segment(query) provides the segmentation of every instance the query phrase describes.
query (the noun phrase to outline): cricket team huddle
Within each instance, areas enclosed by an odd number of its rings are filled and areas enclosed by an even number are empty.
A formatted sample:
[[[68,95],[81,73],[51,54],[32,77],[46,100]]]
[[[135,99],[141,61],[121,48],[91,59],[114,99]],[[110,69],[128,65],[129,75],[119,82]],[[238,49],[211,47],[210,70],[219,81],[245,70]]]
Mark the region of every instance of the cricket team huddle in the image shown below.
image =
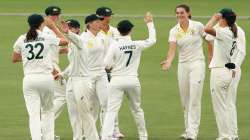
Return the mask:
[[[95,13],[84,17],[85,30],[81,33],[81,25],[77,20],[73,19],[64,20],[60,18],[61,10],[58,6],[49,6],[45,11],[45,17],[38,14],[33,14],[28,17],[29,30],[17,39],[13,47],[12,63],[22,62],[24,71],[23,86],[23,91],[25,102],[29,117],[29,125],[32,140],[59,140],[61,137],[54,135],[55,120],[61,113],[66,103],[73,134],[73,140],[119,140],[126,136],[120,132],[118,114],[125,94],[128,98],[129,106],[137,126],[139,140],[149,140],[143,110],[141,106],[141,88],[138,76],[138,69],[142,51],[151,47],[156,43],[156,33],[152,13],[146,12],[144,19],[148,29],[148,38],[144,40],[131,40],[134,25],[128,20],[122,20],[114,27],[110,25],[113,13],[109,7],[99,7]],[[241,66],[246,54],[246,47],[245,34],[241,27],[236,24],[236,13],[231,9],[225,8],[214,14],[205,26],[200,22],[191,19],[190,6],[181,3],[175,9],[177,24],[169,31],[169,46],[165,60],[160,63],[164,71],[169,71],[178,48],[178,84],[184,115],[184,131],[179,138],[187,140],[197,140],[198,136],[201,114],[201,100],[206,68],[202,44],[204,39],[207,44],[210,73],[210,87],[213,107],[218,130],[218,140],[239,140],[237,124],[237,116],[236,103],[237,89],[241,75]],[[63,71],[59,65],[59,54],[67,54],[69,62],[68,66]],[[100,123],[100,131],[96,126],[98,119]]]

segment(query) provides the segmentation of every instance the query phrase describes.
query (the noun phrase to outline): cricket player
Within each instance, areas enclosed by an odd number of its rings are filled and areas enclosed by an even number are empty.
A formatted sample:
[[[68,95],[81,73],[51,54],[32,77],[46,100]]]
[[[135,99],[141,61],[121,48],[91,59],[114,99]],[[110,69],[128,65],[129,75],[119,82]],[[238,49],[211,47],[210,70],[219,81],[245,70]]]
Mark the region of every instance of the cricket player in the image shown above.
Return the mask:
[[[230,9],[223,9],[218,13],[214,14],[208,22],[205,27],[205,32],[213,36],[214,36],[214,40],[213,55],[210,65],[211,73],[210,84],[212,100],[215,115],[218,129],[218,136],[217,140],[238,140],[232,134],[233,127],[236,127],[231,123],[235,122],[229,117],[235,118],[234,114],[232,110],[237,111],[234,109],[232,109],[232,105],[236,103],[233,100],[235,93],[231,91],[234,85],[233,83],[234,79],[237,74],[237,71],[235,71],[236,65],[232,58],[233,58],[235,52],[238,52],[237,45],[237,40],[238,34],[236,22],[236,14]],[[212,27],[218,22],[219,27],[215,28]]]
[[[81,46],[77,47],[74,43],[71,42],[68,46],[69,51],[68,54],[69,64],[67,68],[61,73],[61,76],[66,79],[66,78],[70,80],[67,81],[66,88],[66,98],[68,109],[69,117],[72,129],[73,135],[73,140],[82,140],[83,135],[82,132],[83,129],[81,116],[80,113],[75,95],[76,93],[72,85],[73,84],[72,80],[78,75],[81,75],[78,73],[83,71],[86,73],[84,70],[86,70],[87,69],[82,67],[86,64],[86,50]],[[80,24],[77,20],[71,19],[70,19],[66,21],[66,22],[70,31],[70,32],[74,33],[78,35],[80,34]],[[83,88],[84,85],[81,85],[80,88]],[[80,64],[85,64],[83,65],[78,65]]]
[[[58,117],[63,110],[63,107],[66,102],[66,81],[64,80],[60,81],[59,79],[59,81],[55,81],[55,85],[54,102],[54,109],[53,109],[55,113],[55,119],[58,118]],[[67,48],[63,48],[60,46],[58,47],[54,47],[54,49],[50,52],[53,54],[51,54],[54,70],[59,73],[61,72],[61,70],[59,66],[59,54],[62,53],[68,53]],[[59,7],[55,6],[49,6],[45,11],[46,16],[56,23],[59,19],[60,13],[61,15],[61,10]],[[55,33],[47,27],[45,26],[43,30],[44,33],[55,36]],[[55,136],[58,138],[56,139],[60,139],[59,136]]]
[[[96,104],[100,104],[101,110],[101,117],[100,115],[101,121],[101,125],[106,112],[107,107],[107,103],[109,92],[109,85],[104,63],[105,49],[104,45],[105,39],[102,35],[99,34],[102,25],[101,20],[103,20],[103,17],[101,17],[95,14],[90,14],[92,15],[87,16],[85,20],[85,25],[86,23],[87,30],[81,34],[81,38],[86,42],[87,42],[88,56],[88,67],[90,71],[90,75],[92,80],[94,84],[95,94],[98,98],[98,100],[94,100]],[[93,113],[93,114],[96,120],[97,118],[97,114],[99,113]],[[93,106],[94,108],[97,106]],[[92,109],[95,110],[97,109]]]
[[[184,112],[184,122],[185,130],[181,137],[181,138],[189,140],[194,140],[197,138],[199,129],[201,114],[201,100],[203,89],[203,85],[205,77],[205,59],[202,46],[203,41],[203,37],[205,37],[204,28],[203,24],[197,21],[191,20],[190,7],[182,4],[177,6],[175,10],[177,19],[179,23],[173,27],[170,31],[169,36],[169,48],[167,54],[167,58],[161,63],[163,71],[168,71],[172,64],[176,51],[178,45],[179,49],[179,53],[178,74],[178,80],[181,102]]]
[[[96,14],[101,17],[103,17],[101,29],[102,30],[98,33],[101,35],[105,38],[104,42],[103,43],[105,44],[103,44],[105,48],[105,55],[103,56],[106,56],[107,51],[113,40],[114,41],[118,36],[119,38],[120,34],[116,28],[110,25],[110,22],[112,18],[113,13],[112,9],[111,9],[107,7],[100,7],[96,10]],[[120,132],[118,120],[118,115],[116,118],[114,134],[114,137],[120,138],[124,138],[124,135]],[[107,73],[108,79],[109,82],[111,78],[111,73],[110,73],[112,68],[110,69],[105,69]],[[96,112],[95,116],[98,116],[99,112],[100,111],[94,111]],[[96,109],[99,109],[97,106]],[[95,101],[94,103],[97,105]],[[97,98],[98,100],[98,97]],[[101,117],[101,114],[100,115]]]
[[[26,34],[20,36],[17,40],[14,45],[14,50],[12,58],[13,62],[17,62],[22,61],[24,70],[23,86],[23,90],[26,106],[29,116],[29,123],[31,136],[32,140],[54,140],[54,121],[53,102],[54,82],[52,73],[53,69],[50,53],[53,47],[57,47],[59,45],[67,45],[68,43],[66,39],[60,32],[55,25],[50,19],[46,19],[45,24],[50,29],[54,32],[56,36],[47,35],[42,32],[44,25],[44,19],[41,15],[33,14],[28,17],[28,21],[30,29]]]
[[[121,35],[122,36],[112,43],[107,53],[105,60],[105,64],[107,68],[113,67],[111,74],[112,74],[112,78],[110,82],[110,86],[111,90],[108,101],[108,108],[107,113],[105,117],[103,128],[102,136],[102,140],[112,140],[117,138],[113,138],[115,119],[119,111],[120,107],[122,103],[122,99],[124,94],[128,97],[129,101],[130,109],[133,115],[138,129],[139,139],[142,140],[147,140],[148,138],[145,122],[143,109],[141,107],[141,88],[137,73],[140,62],[140,57],[142,51],[156,43],[156,34],[154,26],[153,21],[152,15],[148,12],[145,17],[145,21],[147,24],[149,32],[149,36],[148,39],[140,41],[132,41],[130,36],[132,31],[133,25],[130,21],[126,20],[119,22],[117,28]]]
[[[237,140],[239,138],[238,134],[237,119],[237,109],[236,105],[237,95],[237,91],[239,83],[241,76],[241,66],[245,58],[246,54],[246,46],[245,33],[241,27],[237,25],[237,36],[236,40],[237,44],[237,50],[235,50],[235,51],[232,58],[232,62],[234,62],[236,66],[235,70],[235,76],[232,81],[230,90],[232,97],[231,96],[232,101],[230,105],[231,114],[229,119],[231,119],[231,124],[232,126],[230,127],[233,140]],[[213,50],[214,38],[214,37],[210,35],[207,35],[206,38],[211,44]],[[220,26],[218,24],[214,27],[215,29]],[[212,52],[209,56],[213,56]]]
[[[75,118],[71,118],[74,123],[72,127],[74,127],[73,130],[75,133],[77,137],[74,137],[74,140],[82,140],[81,128],[81,124],[86,138],[86,140],[99,140],[99,138],[94,118],[91,113],[91,109],[90,98],[94,93],[94,84],[91,78],[90,73],[88,58],[89,56],[89,51],[87,47],[88,43],[87,41],[86,41],[78,35],[70,31],[69,30],[70,26],[66,23],[62,23],[62,28],[61,30],[66,33],[67,38],[73,43],[71,46],[71,55],[70,57],[71,59],[68,71],[68,76],[69,78],[67,84],[67,95],[71,95],[69,96],[74,99],[71,99],[71,101],[75,100],[75,105],[72,104],[75,108],[74,112],[79,114],[75,114]],[[87,16],[85,21],[90,21],[88,20],[92,17]],[[99,20],[98,17],[94,20]],[[75,123],[79,123],[78,125]],[[79,118],[76,117],[81,117]]]

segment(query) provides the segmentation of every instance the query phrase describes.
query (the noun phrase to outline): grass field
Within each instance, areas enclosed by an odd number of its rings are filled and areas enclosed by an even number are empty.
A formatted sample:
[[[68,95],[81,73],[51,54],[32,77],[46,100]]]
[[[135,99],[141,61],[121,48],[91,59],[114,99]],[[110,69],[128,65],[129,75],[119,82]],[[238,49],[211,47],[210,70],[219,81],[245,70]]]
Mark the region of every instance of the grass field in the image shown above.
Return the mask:
[[[166,19],[160,18],[155,20],[155,25],[157,29],[157,43],[153,48],[146,50],[142,57],[140,72],[140,76],[142,88],[143,106],[145,114],[150,140],[177,140],[183,129],[183,117],[177,85],[177,59],[175,59],[174,65],[168,73],[161,72],[159,63],[165,56],[167,46],[168,32],[172,26],[176,23],[175,19]],[[1,16],[0,29],[0,112],[0,140],[29,140],[28,117],[24,102],[22,91],[22,81],[23,73],[21,64],[13,65],[11,61],[12,45],[19,35],[27,31],[26,17],[18,16]],[[137,14],[143,15],[148,10],[155,14],[174,15],[174,7],[184,1],[170,0],[98,0],[76,0],[72,1],[66,0],[42,0],[38,1],[30,0],[0,0],[0,13],[42,13],[47,6],[52,5],[58,5],[63,9],[63,13],[93,13],[98,6],[110,6],[116,14],[128,14],[132,15]],[[248,55],[242,67],[242,77],[239,88],[238,95],[238,114],[239,132],[241,140],[250,140],[250,97],[249,93],[250,89],[250,73],[246,70],[250,68],[250,61]],[[227,7],[233,8],[239,16],[249,16],[249,0],[193,0],[185,2],[191,6],[193,15],[205,16],[210,15],[222,8]],[[199,140],[214,140],[217,136],[217,130],[212,107],[209,86],[209,72],[207,70],[202,101],[202,117],[199,136]],[[137,132],[132,116],[128,109],[126,99],[119,114],[120,126],[121,130],[126,136],[126,140],[136,140]],[[68,140],[72,139],[72,134],[66,109],[56,122],[56,134],[60,135],[63,140]],[[146,38],[147,34],[143,19],[135,18],[130,18],[135,24],[133,39],[141,39]],[[236,22],[246,31],[247,40],[250,36],[250,20],[240,20]],[[67,60],[65,55],[61,57],[61,64],[63,68],[67,65]],[[114,18],[111,24],[116,25],[121,18]],[[83,17],[74,17],[76,18],[83,23]],[[199,20],[205,24],[208,20]],[[204,51],[206,54],[206,46],[204,43]],[[247,48],[247,55],[250,51]],[[71,17],[63,17],[66,19]]]

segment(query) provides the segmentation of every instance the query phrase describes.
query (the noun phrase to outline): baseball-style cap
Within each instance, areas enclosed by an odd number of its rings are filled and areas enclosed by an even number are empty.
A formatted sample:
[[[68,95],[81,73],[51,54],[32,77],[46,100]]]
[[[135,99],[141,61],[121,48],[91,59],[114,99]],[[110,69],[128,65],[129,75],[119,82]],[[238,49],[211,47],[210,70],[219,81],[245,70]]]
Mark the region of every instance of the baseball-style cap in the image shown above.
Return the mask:
[[[32,27],[37,26],[35,27],[42,25],[40,24],[44,22],[44,19],[42,15],[37,14],[33,14],[29,16],[27,22],[28,20],[29,25]]]
[[[72,19],[68,19],[70,20],[66,20],[66,24],[67,23],[69,27],[76,28],[80,28],[80,23],[76,20]]]
[[[45,9],[45,13],[48,17],[48,15],[53,15],[51,16],[56,15],[60,15],[61,13],[61,9],[57,6],[50,6]]]
[[[123,20],[119,22],[117,26],[118,31],[122,34],[125,34],[131,31],[131,29],[135,26],[128,20]]]
[[[85,19],[85,24],[86,24],[93,21],[98,20],[103,20],[103,17],[100,16],[96,14],[90,14],[92,15],[88,15]]]
[[[114,14],[110,8],[106,7],[101,7],[96,10],[96,14],[100,16],[110,16]]]

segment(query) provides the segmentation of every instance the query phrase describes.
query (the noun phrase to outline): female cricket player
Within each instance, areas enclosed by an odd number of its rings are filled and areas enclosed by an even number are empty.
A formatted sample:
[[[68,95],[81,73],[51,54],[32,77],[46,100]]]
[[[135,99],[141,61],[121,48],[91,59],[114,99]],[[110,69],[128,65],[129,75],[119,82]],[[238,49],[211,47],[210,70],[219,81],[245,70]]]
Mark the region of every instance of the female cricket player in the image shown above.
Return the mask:
[[[117,28],[121,35],[117,40],[112,43],[109,49],[105,58],[105,64],[107,68],[113,67],[111,72],[112,78],[110,82],[110,86],[111,90],[108,100],[108,109],[105,118],[103,127],[102,140],[112,140],[113,136],[114,129],[115,119],[119,111],[120,107],[122,103],[122,99],[124,94],[128,97],[129,101],[130,109],[134,117],[137,127],[140,140],[147,140],[148,138],[145,122],[143,109],[141,107],[141,88],[137,73],[140,62],[140,58],[142,51],[156,43],[156,34],[151,13],[147,13],[145,17],[145,21],[147,24],[149,32],[149,38],[145,40],[137,41],[132,41],[130,36],[132,31],[133,25],[130,21],[126,20],[119,22]]]
[[[235,23],[236,21],[236,14],[230,9],[223,9],[218,13],[214,14],[205,27],[205,32],[215,37],[214,41],[213,56],[209,67],[210,67],[211,71],[210,84],[211,93],[213,106],[217,124],[219,134],[217,139],[220,140],[225,140],[223,139],[229,140],[233,139],[234,140],[239,138],[233,138],[232,131],[232,121],[230,118],[232,113],[231,108],[234,103],[233,98],[233,92],[229,91],[232,89],[232,82],[236,74],[235,68],[237,66],[233,60],[234,53],[238,51],[237,46],[238,29]],[[220,27],[214,28],[213,27],[215,23],[218,23]]]
[[[198,134],[200,122],[201,112],[201,100],[205,75],[205,64],[203,50],[202,45],[203,41],[203,37],[205,37],[204,28],[203,24],[199,22],[190,19],[191,17],[190,12],[190,8],[186,5],[181,4],[177,6],[175,10],[177,19],[179,23],[173,27],[170,31],[169,36],[169,49],[167,54],[167,58],[161,63],[163,71],[167,71],[170,69],[173,60],[175,56],[177,46],[179,46],[179,52],[178,75],[178,81],[181,100],[181,103],[184,110],[184,120],[185,130],[181,137],[182,138],[191,140],[196,138]]]
[[[55,32],[57,37],[52,36],[41,33],[44,26],[44,19],[41,15],[33,14],[28,17],[28,21],[30,29],[26,34],[20,36],[17,40],[14,45],[14,50],[12,58],[13,62],[17,62],[22,61],[24,70],[23,86],[23,90],[26,106],[29,116],[29,123],[32,140],[54,140],[54,111],[53,113],[54,82],[52,74],[53,70],[52,62],[50,54],[51,48],[60,45],[66,45],[69,43],[67,41],[60,32],[55,25],[50,19],[45,19],[45,25]]]
[[[98,9],[97,7],[96,14],[99,16],[103,17],[101,29],[102,30],[98,33],[100,34],[105,38],[104,42],[105,52],[105,56],[108,49],[113,40],[119,36],[120,36],[120,34],[116,28],[110,25],[110,22],[112,18],[113,13],[114,14],[111,8],[105,7],[99,7]],[[123,138],[125,137],[120,131],[119,127],[118,116],[116,118],[114,134],[114,137],[119,138]],[[107,73],[108,79],[109,83],[110,82],[111,76],[111,70],[109,69],[105,69]],[[96,116],[98,116],[100,112],[99,109],[100,111],[99,107],[96,107],[98,110],[94,112],[96,112]],[[95,102],[94,102],[95,104],[97,103]]]
[[[109,93],[109,85],[104,63],[105,49],[104,45],[105,39],[102,35],[99,34],[101,27],[102,26],[101,21],[103,18],[95,14],[93,14],[86,17],[85,22],[87,28],[86,32],[81,33],[81,38],[88,44],[84,47],[86,47],[88,51],[88,69],[90,70],[90,74],[91,78],[93,81],[94,85],[95,93],[98,98],[98,100],[95,104],[100,104],[101,108],[101,112],[102,114],[100,118],[101,118],[101,126],[106,112],[108,95]]]
[[[86,139],[91,140],[99,140],[99,138],[94,118],[91,111],[92,107],[91,105],[90,98],[94,93],[94,85],[92,81],[90,76],[90,72],[88,66],[88,56],[89,56],[87,47],[87,42],[82,39],[72,27],[72,24],[62,23],[62,31],[66,33],[66,37],[72,42],[71,47],[70,63],[67,69],[68,80],[66,89],[67,89],[66,97],[69,104],[73,110],[69,110],[73,116],[70,116],[71,123],[73,130],[74,136],[73,140],[82,140],[82,128],[83,128]],[[88,15],[85,19],[89,19]],[[72,19],[70,22],[73,23]],[[95,20],[99,20],[98,18]],[[60,74],[63,75],[65,74]]]
[[[235,71],[236,71],[235,76],[231,84],[230,92],[232,92],[232,97],[229,97],[233,100],[232,101],[230,105],[231,115],[230,120],[231,118],[231,124],[232,126],[230,127],[231,131],[231,134],[233,139],[237,139],[238,138],[238,134],[237,117],[237,109],[236,105],[237,95],[237,91],[241,76],[241,66],[245,58],[246,54],[246,44],[245,33],[243,29],[239,26],[237,24],[237,36],[236,40],[237,44],[237,50],[235,50],[233,55],[232,58],[232,62],[234,62],[236,66]],[[207,34],[206,39],[207,40],[210,42],[212,50],[213,50],[214,38],[213,36]],[[213,27],[215,28],[219,27],[218,24]],[[212,51],[211,54],[208,55],[212,56],[213,55]]]

